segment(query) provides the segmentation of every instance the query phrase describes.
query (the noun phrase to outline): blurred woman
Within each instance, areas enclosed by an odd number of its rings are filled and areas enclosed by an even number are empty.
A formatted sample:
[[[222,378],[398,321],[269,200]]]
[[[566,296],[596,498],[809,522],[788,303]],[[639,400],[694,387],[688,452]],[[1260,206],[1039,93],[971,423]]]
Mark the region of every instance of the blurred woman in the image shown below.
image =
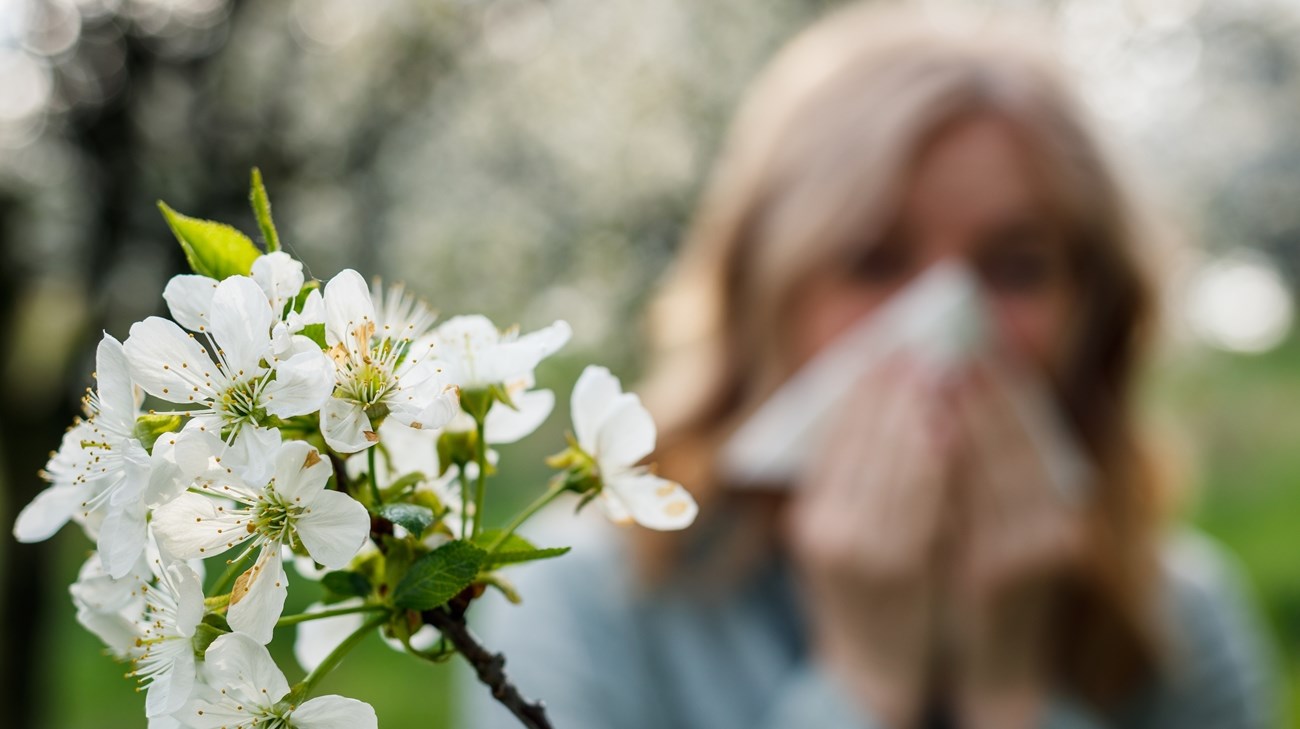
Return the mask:
[[[834,13],[792,41],[760,79],[740,113],[673,279],[657,309],[658,377],[647,396],[661,423],[659,472],[689,485],[701,503],[701,520],[682,534],[593,534],[566,559],[522,573],[523,611],[489,615],[484,632],[510,659],[511,673],[524,693],[545,699],[555,726],[570,729],[797,727],[1092,727],[1253,729],[1270,725],[1260,651],[1231,568],[1203,539],[1171,536],[1162,520],[1162,492],[1135,423],[1135,385],[1156,302],[1141,263],[1154,234],[1049,55],[1029,46],[1040,30],[982,27],[977,34],[943,30],[920,16],[865,5]],[[855,386],[828,438],[800,482],[766,493],[732,489],[716,465],[721,444],[785,379],[916,276],[940,261],[956,261],[977,273],[1002,347],[940,381],[902,357],[870,370]],[[1007,373],[1023,372],[1044,383],[1094,470],[1081,504],[1069,504],[1055,492],[1005,387]],[[469,714],[481,726],[510,727],[510,718],[486,701]]]

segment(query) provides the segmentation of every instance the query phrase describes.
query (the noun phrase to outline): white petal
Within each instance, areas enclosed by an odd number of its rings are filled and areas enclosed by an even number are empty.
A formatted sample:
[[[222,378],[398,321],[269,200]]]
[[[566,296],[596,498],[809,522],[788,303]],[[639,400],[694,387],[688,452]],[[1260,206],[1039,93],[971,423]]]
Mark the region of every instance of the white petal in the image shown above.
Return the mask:
[[[158,438],[151,453],[147,488],[143,495],[144,504],[151,508],[155,508],[179,496],[193,481],[193,476],[187,477],[175,459],[175,445],[180,438],[180,434],[169,434]]]
[[[321,421],[322,433],[328,445],[334,450],[340,453],[353,453],[374,445],[377,441],[377,434],[374,435],[372,426],[362,407],[357,403],[339,398],[330,398],[321,409]],[[373,434],[375,438],[367,437],[367,433]]]
[[[678,530],[690,525],[698,514],[698,508],[692,496],[678,483],[647,473],[635,474],[625,474],[606,480],[603,496],[611,498],[626,510],[637,523],[648,528],[658,530]]]
[[[324,290],[324,298],[326,333],[326,340],[330,347],[341,343],[350,350],[356,347],[353,333],[356,328],[375,321],[375,312],[369,289],[360,275],[354,269],[344,269],[327,283]]]
[[[264,293],[253,279],[243,276],[231,276],[220,283],[213,297],[210,318],[213,337],[222,352],[228,374],[235,379],[251,376],[259,370],[259,360],[266,355],[270,345],[270,330],[276,318]]]
[[[208,400],[217,394],[212,376],[217,371],[211,360],[197,341],[171,321],[157,317],[150,317],[131,326],[129,338],[123,344],[136,381],[147,393],[168,401],[181,403]]]
[[[306,326],[312,324],[324,324],[325,312],[323,296],[319,289],[314,289],[308,293],[301,312],[290,313],[287,318],[291,331],[297,332]]]
[[[600,427],[622,392],[620,381],[607,368],[591,365],[584,369],[574,386],[571,398],[571,416],[576,438],[583,449],[593,453],[596,448],[596,437]]]
[[[330,569],[340,569],[346,566],[364,544],[369,533],[370,519],[365,507],[346,494],[336,491],[323,491],[311,503],[307,510],[295,520],[297,534],[314,560]]]
[[[285,696],[290,691],[287,681],[265,647],[246,635],[237,632],[220,636],[208,648],[205,655],[205,662],[210,673],[210,682],[213,686],[228,687],[236,694],[235,699],[253,699],[255,705],[270,706]]]
[[[653,420],[636,395],[627,393],[616,398],[613,406],[597,430],[594,454],[603,469],[609,471],[610,467],[629,466],[636,463],[653,451],[656,438],[656,429]]]
[[[273,471],[274,458],[281,444],[282,436],[278,429],[248,426],[244,426],[223,456],[223,465],[232,468],[239,477],[251,486],[260,486],[269,480]]]
[[[269,643],[272,638],[275,624],[281,616],[287,595],[288,578],[283,568],[279,545],[271,544],[263,548],[257,561],[240,579],[246,579],[246,590],[240,598],[232,601],[227,613],[228,622],[232,628],[263,644]]]
[[[320,410],[333,391],[335,383],[335,365],[326,355],[313,345],[314,351],[299,353],[276,365],[276,379],[268,385],[263,394],[263,403],[268,413],[277,417],[286,418],[313,413]]]
[[[204,593],[200,575],[186,563],[175,563],[167,566],[166,575],[177,605],[176,619],[176,627],[180,635],[191,637],[204,614]]]
[[[309,508],[320,495],[333,472],[331,462],[306,441],[287,441],[281,445],[275,457],[275,469],[274,474],[275,490],[281,499]]]
[[[198,275],[177,275],[172,278],[165,288],[163,296],[167,303],[173,319],[187,329],[197,332],[206,331],[209,325],[208,315],[212,308],[212,299],[219,282],[209,277]]]
[[[109,513],[101,526],[98,541],[98,549],[106,571],[114,578],[119,578],[129,573],[144,552],[147,539],[147,528],[146,513],[142,505],[136,508],[116,509]]]
[[[158,717],[173,713],[183,708],[188,701],[196,680],[196,661],[192,650],[187,646],[186,650],[178,653],[169,670],[155,678],[148,688],[146,707],[146,717]]]
[[[360,701],[335,695],[326,695],[309,700],[293,711],[290,718],[292,726],[296,729],[377,729],[377,715],[370,705]]]
[[[276,316],[283,317],[285,305],[297,296],[304,284],[303,264],[282,251],[276,251],[261,256],[254,260],[251,269],[251,277],[261,287],[269,301]]]
[[[96,421],[103,421],[119,434],[130,434],[134,431],[136,416],[135,388],[131,380],[129,363],[122,344],[110,335],[105,334],[97,348],[96,361],[96,381],[99,409]]]
[[[554,406],[554,394],[549,390],[532,390],[513,395],[512,399],[518,410],[499,404],[492,407],[486,418],[485,425],[486,442],[494,444],[506,444],[513,443],[533,433],[550,414]]]
[[[77,610],[76,617],[79,624],[101,640],[108,649],[117,657],[122,658],[127,656],[140,636],[135,623],[120,613],[107,613],[83,608]]]
[[[303,670],[309,672],[313,670],[339,645],[349,636],[361,627],[366,617],[360,613],[353,613],[303,622],[298,626],[294,644],[294,655]],[[327,605],[320,603],[311,604],[304,612],[310,613],[331,609],[355,607],[363,604],[363,599],[358,597]]]
[[[36,496],[20,513],[13,527],[13,534],[18,541],[28,543],[44,541],[61,529],[81,507],[92,491],[86,484],[56,484],[47,488]]]
[[[184,493],[154,511],[151,526],[160,546],[168,554],[178,559],[207,558],[221,553],[252,536],[247,530],[242,519],[246,514],[212,498],[197,493]]]

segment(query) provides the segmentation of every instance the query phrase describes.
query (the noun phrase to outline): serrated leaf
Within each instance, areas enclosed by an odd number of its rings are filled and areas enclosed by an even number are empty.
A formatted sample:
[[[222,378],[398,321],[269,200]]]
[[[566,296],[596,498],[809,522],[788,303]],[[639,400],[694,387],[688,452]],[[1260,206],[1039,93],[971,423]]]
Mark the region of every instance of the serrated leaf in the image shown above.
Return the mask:
[[[394,604],[407,609],[426,610],[442,605],[460,592],[475,579],[486,555],[482,549],[467,541],[453,541],[442,545],[414,562],[393,593]]]
[[[390,503],[382,506],[379,510],[379,515],[392,522],[401,526],[413,535],[417,537],[434,522],[434,512],[427,507],[409,503]]]
[[[324,575],[321,580],[322,586],[331,593],[343,597],[364,597],[369,595],[372,590],[371,584],[367,577],[356,572],[348,571],[334,571]]]
[[[528,540],[517,534],[511,534],[497,549],[486,557],[483,566],[485,568],[558,557],[570,551],[571,547],[545,548],[538,548]],[[502,531],[498,529],[490,529],[482,532],[473,539],[475,543],[486,549],[496,542]]]
[[[572,547],[558,547],[556,548],[542,548],[527,550],[498,551],[489,555],[484,563],[484,567],[488,568],[533,561],[552,558],[564,555],[570,551]]]
[[[250,195],[250,202],[269,253],[281,250],[279,238],[271,216],[271,207],[259,168],[254,167],[251,172]]]
[[[219,280],[235,275],[249,275],[254,260],[261,254],[246,235],[229,225],[185,216],[159,201],[158,205],[173,233],[181,245],[190,266],[195,273]]]

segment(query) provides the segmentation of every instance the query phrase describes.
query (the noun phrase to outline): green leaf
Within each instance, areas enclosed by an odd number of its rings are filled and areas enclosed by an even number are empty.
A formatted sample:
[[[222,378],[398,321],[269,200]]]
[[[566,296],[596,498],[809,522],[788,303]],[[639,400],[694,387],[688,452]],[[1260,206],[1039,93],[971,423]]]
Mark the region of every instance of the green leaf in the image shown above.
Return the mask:
[[[538,548],[526,539],[516,534],[511,534],[496,551],[488,554],[483,563],[484,569],[505,565],[558,557],[570,551],[571,547],[545,548]],[[485,549],[496,541],[501,533],[500,529],[490,529],[482,532],[474,538],[474,542]]]
[[[369,579],[365,576],[356,572],[348,571],[334,571],[326,574],[321,578],[321,583],[329,592],[342,597],[364,597],[369,595],[372,589]]]
[[[184,424],[184,418],[179,415],[146,414],[138,417],[136,421],[134,435],[145,449],[151,453],[158,438],[165,434],[178,432]]]
[[[253,243],[246,235],[229,225],[190,217],[178,213],[160,200],[158,205],[173,233],[181,245],[190,266],[195,273],[219,280],[235,275],[249,275],[253,261],[261,254]]]
[[[399,525],[418,538],[434,521],[433,511],[427,507],[409,503],[390,503],[382,506],[378,511],[379,515],[395,524]]]
[[[428,610],[445,603],[464,589],[475,579],[487,553],[468,541],[453,541],[442,545],[414,562],[393,593],[394,604],[400,607],[417,610]]]
[[[267,248],[268,252],[279,251],[281,247],[277,232],[272,219],[270,202],[259,169],[255,167],[251,170],[250,202]]]
[[[322,323],[306,324],[299,334],[307,337],[323,349],[328,349],[325,334],[325,325]]]

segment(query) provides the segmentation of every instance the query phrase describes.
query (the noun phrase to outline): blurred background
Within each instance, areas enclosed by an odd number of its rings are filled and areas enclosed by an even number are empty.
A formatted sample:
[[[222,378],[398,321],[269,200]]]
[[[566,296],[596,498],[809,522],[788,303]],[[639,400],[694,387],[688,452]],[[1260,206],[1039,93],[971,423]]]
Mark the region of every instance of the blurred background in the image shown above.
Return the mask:
[[[544,385],[571,382],[582,364],[594,359],[633,379],[643,356],[641,311],[681,238],[730,112],[749,79],[780,42],[834,2],[788,0],[0,0],[0,517],[6,537],[0,540],[0,699],[7,727],[144,727],[141,698],[75,619],[66,589],[90,545],[71,529],[44,545],[17,545],[6,535],[16,513],[42,486],[36,474],[77,408],[101,328],[123,339],[130,323],[162,309],[161,287],[184,263],[154,204],[161,198],[180,211],[256,230],[246,203],[249,168],[262,167],[283,239],[319,279],[346,267],[404,280],[447,314],[475,311],[527,328],[565,317],[576,331],[570,348],[540,372]],[[1149,411],[1182,466],[1187,517],[1235,552],[1250,577],[1282,670],[1284,699],[1300,718],[1300,339],[1291,320],[1300,274],[1300,5],[1290,0],[1025,0],[971,4],[1045,9],[1062,32],[1061,51],[1133,169],[1194,243],[1166,254],[1168,333],[1150,380]],[[449,671],[386,652],[375,643],[345,663],[326,685],[373,703],[385,727],[450,727],[457,708]],[[566,416],[562,407],[545,431],[504,453],[503,490],[521,501],[540,488],[540,456],[559,449]],[[300,607],[314,596],[296,587],[290,599]],[[275,648],[294,678],[286,640]]]

